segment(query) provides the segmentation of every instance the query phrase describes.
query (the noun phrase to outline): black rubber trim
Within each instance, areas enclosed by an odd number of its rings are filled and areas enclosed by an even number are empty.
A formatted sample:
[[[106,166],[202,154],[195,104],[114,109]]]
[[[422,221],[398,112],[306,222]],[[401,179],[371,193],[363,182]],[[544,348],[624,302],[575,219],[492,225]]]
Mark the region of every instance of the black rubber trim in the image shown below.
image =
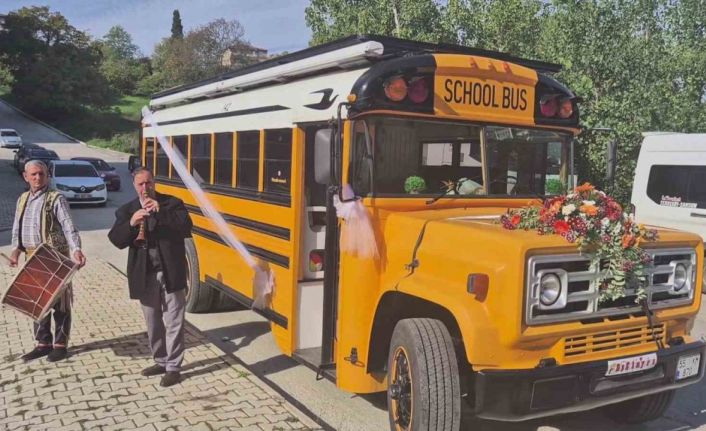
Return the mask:
[[[288,330],[288,318],[270,309],[261,310],[256,308],[252,308],[253,300],[223,283],[207,275],[205,277],[205,284],[222,292],[226,295],[274,323],[283,328]]]
[[[260,192],[234,188],[217,185],[205,184],[201,186],[205,192],[226,196],[249,200],[263,203],[276,205],[284,207],[291,207],[291,197],[288,195]],[[164,177],[156,176],[154,181],[158,184],[163,184],[177,187],[186,188],[183,182],[179,179],[172,179]]]
[[[255,221],[253,220],[224,213],[221,214],[226,222],[233,225],[255,231],[286,240],[290,240],[290,231],[289,229],[273,225]],[[185,204],[185,206],[189,212],[202,216],[204,215],[201,209],[197,206]]]
[[[224,112],[213,114],[182,118],[180,119],[164,121],[157,123],[161,126],[183,123],[185,122],[198,121],[247,115],[286,110],[291,108],[280,105],[272,105],[261,107],[234,111]]]
[[[282,267],[289,270],[289,257],[275,253],[247,243],[242,243],[248,251],[254,255],[263,259],[264,260]],[[220,237],[219,235],[212,231],[193,225],[192,230],[193,233],[218,243],[228,246]]]
[[[568,365],[538,367],[533,369],[513,370],[480,370],[475,375],[475,414],[480,418],[508,421],[527,420],[545,416],[583,411],[665,390],[674,389],[696,383],[703,377],[706,353],[706,342],[696,341],[688,344],[673,345],[668,348],[654,352],[657,356],[657,364],[650,370],[609,377],[605,377],[608,361],[637,355],[631,355]],[[690,354],[701,354],[698,375],[681,380],[676,380],[675,373],[679,357]],[[533,394],[538,385],[550,384],[557,381],[561,390],[551,392],[558,396],[551,400],[544,398],[534,399]],[[612,381],[615,387],[601,390],[598,385],[603,381]]]

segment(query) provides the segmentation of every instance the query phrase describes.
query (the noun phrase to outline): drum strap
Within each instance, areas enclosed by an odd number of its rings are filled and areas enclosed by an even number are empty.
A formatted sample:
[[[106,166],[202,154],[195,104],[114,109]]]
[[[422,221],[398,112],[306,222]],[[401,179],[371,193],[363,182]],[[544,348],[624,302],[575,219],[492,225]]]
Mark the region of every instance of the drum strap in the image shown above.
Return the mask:
[[[18,211],[20,212],[19,221],[18,249],[27,252],[22,242],[23,218],[24,220],[25,211],[29,196],[29,192],[24,192],[20,197],[18,207]]]

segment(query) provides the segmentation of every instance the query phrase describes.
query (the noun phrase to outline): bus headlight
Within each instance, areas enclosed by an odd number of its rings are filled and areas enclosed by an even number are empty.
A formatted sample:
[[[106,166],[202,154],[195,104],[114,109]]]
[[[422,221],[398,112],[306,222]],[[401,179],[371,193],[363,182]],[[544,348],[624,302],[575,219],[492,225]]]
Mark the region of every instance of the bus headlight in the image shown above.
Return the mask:
[[[557,274],[553,273],[547,273],[541,276],[539,287],[539,299],[541,304],[546,307],[550,307],[556,304],[561,296],[562,290],[562,285],[561,280]]]
[[[675,292],[679,292],[686,286],[688,279],[688,272],[686,267],[683,263],[679,263],[674,266],[673,283],[673,287]]]

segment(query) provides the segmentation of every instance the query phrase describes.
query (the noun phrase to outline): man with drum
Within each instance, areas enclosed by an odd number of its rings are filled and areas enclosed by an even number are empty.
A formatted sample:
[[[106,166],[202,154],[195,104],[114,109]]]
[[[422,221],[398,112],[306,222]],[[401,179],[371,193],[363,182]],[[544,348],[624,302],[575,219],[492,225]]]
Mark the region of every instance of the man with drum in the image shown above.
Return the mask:
[[[141,371],[142,376],[154,376],[164,374],[160,382],[161,386],[170,386],[179,383],[181,366],[184,355],[184,324],[186,300],[186,260],[184,239],[191,236],[192,222],[182,201],[175,197],[155,192],[152,172],[145,168],[136,168],[133,173],[133,184],[139,197],[116,210],[116,220],[108,235],[111,242],[120,249],[129,247],[127,270],[130,298],[140,300],[147,327],[149,344],[155,364]]]
[[[70,257],[81,267],[85,265],[86,259],[81,250],[81,242],[78,231],[72,221],[68,203],[61,193],[48,187],[48,168],[42,161],[30,160],[25,165],[23,176],[25,181],[29,184],[30,190],[22,194],[18,200],[12,233],[12,251],[10,257],[10,266],[17,266],[20,255],[24,251],[29,257],[43,242],[60,253]],[[43,319],[34,323],[36,347],[21,357],[25,361],[33,360],[47,355],[47,361],[55,362],[66,358],[71,325],[72,290],[70,285],[53,306],[53,317],[55,326],[54,335],[51,331],[52,312],[48,313]]]

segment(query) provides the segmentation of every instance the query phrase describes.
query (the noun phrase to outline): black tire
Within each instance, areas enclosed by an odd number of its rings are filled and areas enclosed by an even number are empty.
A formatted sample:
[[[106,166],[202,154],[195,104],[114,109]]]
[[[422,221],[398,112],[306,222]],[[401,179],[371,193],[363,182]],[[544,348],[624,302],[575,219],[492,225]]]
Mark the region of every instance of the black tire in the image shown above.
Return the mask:
[[[218,293],[213,289],[200,283],[200,271],[197,253],[193,239],[187,238],[185,242],[187,273],[186,311],[192,313],[203,313],[211,311],[214,300]]]
[[[448,331],[441,321],[427,318],[404,319],[397,323],[393,333],[388,356],[388,388],[387,395],[390,429],[398,431],[456,431],[460,429],[461,413],[460,379],[456,354]]]
[[[660,418],[670,406],[674,397],[675,391],[670,390],[625,401],[605,407],[604,412],[607,416],[618,423],[635,424],[651,421]]]

